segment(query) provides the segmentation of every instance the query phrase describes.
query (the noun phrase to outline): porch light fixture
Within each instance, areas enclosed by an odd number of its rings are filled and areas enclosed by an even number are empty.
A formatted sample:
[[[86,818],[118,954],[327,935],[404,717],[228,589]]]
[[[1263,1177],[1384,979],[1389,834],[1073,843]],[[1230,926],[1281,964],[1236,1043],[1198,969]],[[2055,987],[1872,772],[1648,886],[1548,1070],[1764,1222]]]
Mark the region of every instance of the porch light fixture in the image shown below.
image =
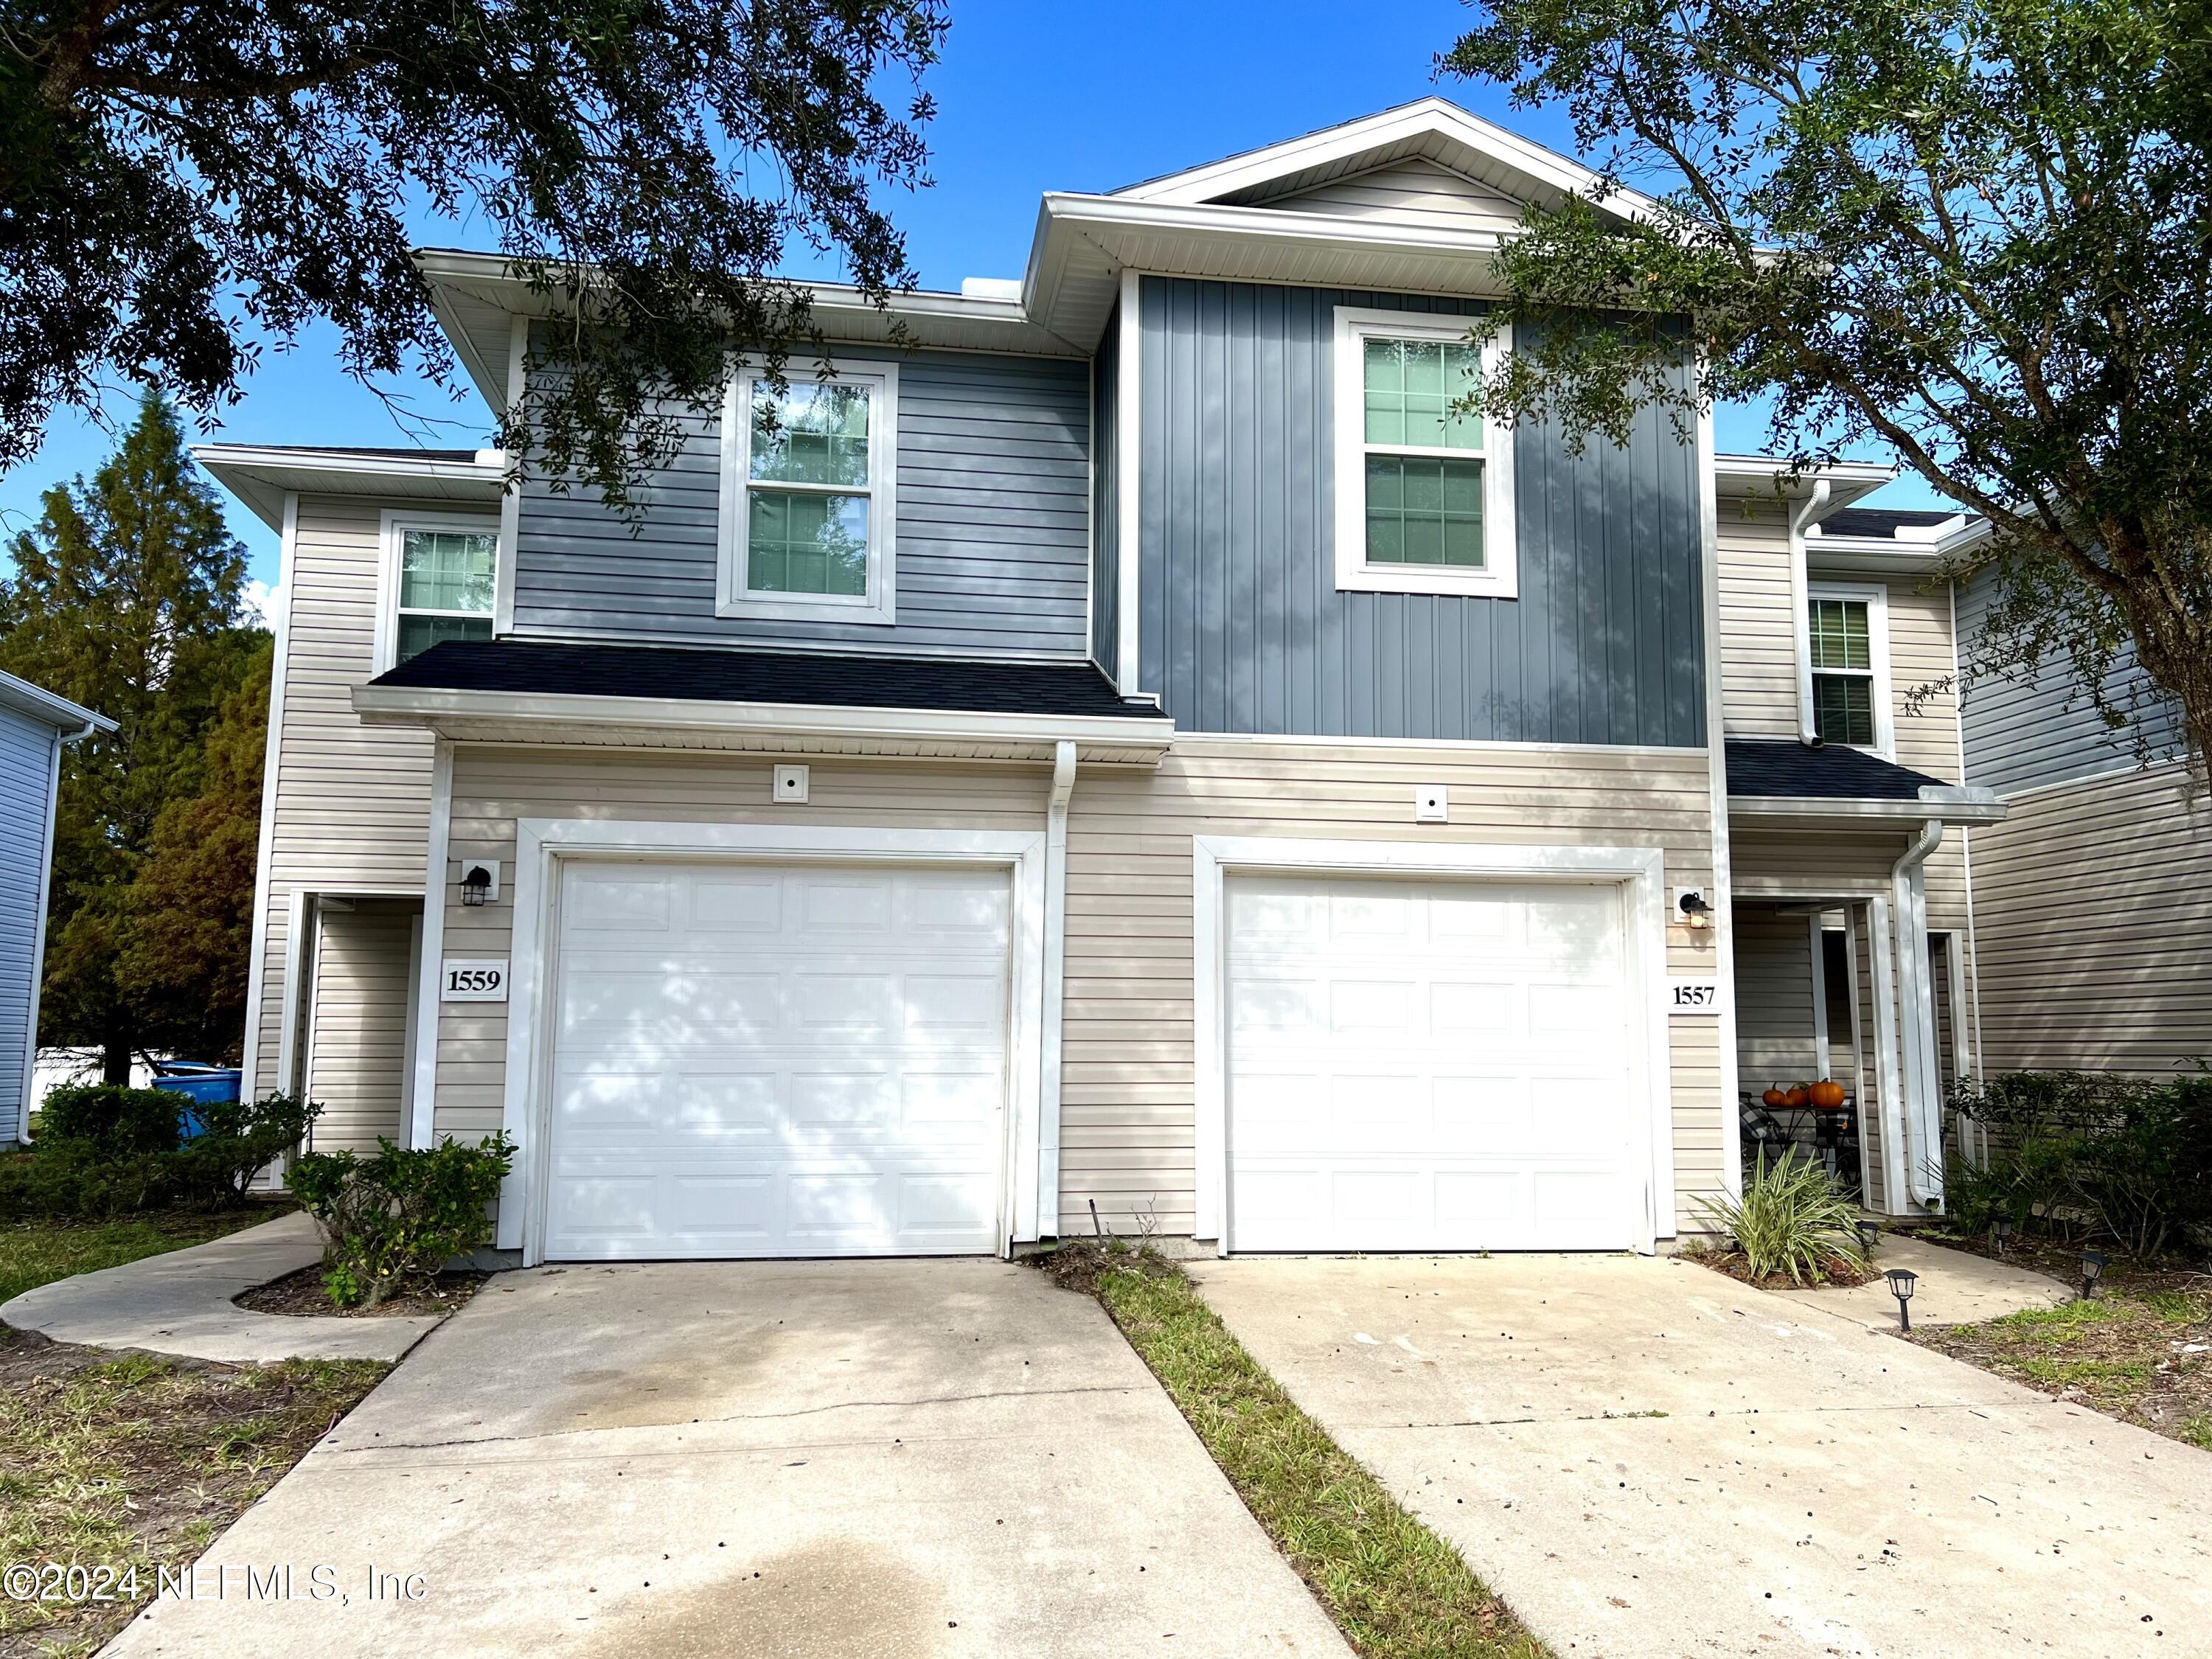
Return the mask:
[[[2008,1218],[1999,1218],[1992,1220],[1990,1231],[1996,1253],[2000,1257],[2005,1254],[2007,1245],[2014,1231],[2014,1223]]]
[[[1678,903],[1685,926],[1694,930],[1709,929],[1712,925],[1712,911],[1701,892],[1692,890],[1683,892]]]
[[[2083,1249],[2080,1261],[2082,1299],[2094,1299],[2096,1285],[2106,1264],[2107,1258],[2105,1253],[2095,1249]]]
[[[1909,1304],[1916,1288],[1917,1275],[1910,1270],[1893,1267],[1885,1273],[1891,1293],[1898,1302],[1901,1330],[1910,1333]]]
[[[463,906],[471,908],[483,907],[488,902],[495,878],[487,866],[477,864],[470,866],[464,872],[460,884],[461,898]]]
[[[1872,1219],[1860,1219],[1856,1224],[1863,1251],[1867,1255],[1871,1256],[1878,1241],[1881,1231],[1881,1222]]]

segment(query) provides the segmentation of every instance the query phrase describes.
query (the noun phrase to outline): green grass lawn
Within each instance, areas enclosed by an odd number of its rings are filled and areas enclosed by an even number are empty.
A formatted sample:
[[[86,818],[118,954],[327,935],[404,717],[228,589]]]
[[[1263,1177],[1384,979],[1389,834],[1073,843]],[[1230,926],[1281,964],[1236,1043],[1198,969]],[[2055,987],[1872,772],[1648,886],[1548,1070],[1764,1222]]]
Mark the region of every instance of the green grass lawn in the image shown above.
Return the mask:
[[[2212,1449],[2212,1287],[2204,1291],[2154,1290],[2137,1292],[2114,1286],[2090,1299],[2020,1312],[1980,1324],[1937,1327],[1913,1333],[1913,1340],[2020,1382],[2206,1449]]]
[[[1550,1659],[1550,1653],[1482,1583],[1452,1547],[1405,1511],[1367,1471],[1339,1447],[1239,1345],[1182,1273],[1155,1258],[1118,1267],[1109,1255],[1095,1276],[1095,1292],[1170,1394],[1252,1512],[1364,1659]]]
[[[0,1302],[54,1280],[124,1263],[207,1241],[285,1212],[281,1206],[257,1206],[244,1210],[211,1213],[172,1212],[100,1222],[13,1222],[0,1224]]]

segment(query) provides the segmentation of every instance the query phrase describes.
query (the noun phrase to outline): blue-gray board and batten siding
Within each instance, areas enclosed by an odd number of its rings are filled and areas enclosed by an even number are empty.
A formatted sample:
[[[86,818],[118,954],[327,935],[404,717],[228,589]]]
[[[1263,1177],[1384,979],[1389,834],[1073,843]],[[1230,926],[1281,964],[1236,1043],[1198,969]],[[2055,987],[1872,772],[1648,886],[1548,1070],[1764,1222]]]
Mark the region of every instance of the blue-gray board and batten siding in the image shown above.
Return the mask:
[[[0,1143],[15,1137],[20,1123],[31,1034],[29,1024],[40,967],[38,951],[40,913],[57,735],[54,726],[0,707]]]
[[[1181,729],[1206,732],[1697,746],[1705,741],[1700,526],[1696,453],[1662,414],[1644,413],[1625,449],[1595,439],[1578,457],[1551,429],[1522,426],[1515,441],[1520,585],[1515,599],[1339,592],[1334,582],[1332,425],[1335,306],[1472,315],[1479,302],[1149,276],[1140,282],[1141,690],[1158,690]]]
[[[1080,658],[1089,656],[1086,616],[1090,548],[1090,366],[1086,361],[933,351],[898,352],[837,348],[840,361],[895,361],[898,372],[896,623],[889,625],[736,619],[715,615],[720,420],[696,421],[682,453],[650,483],[638,532],[586,489],[558,495],[540,483],[526,485],[519,518],[514,628],[517,638],[624,640],[696,646],[829,644],[872,651]]]

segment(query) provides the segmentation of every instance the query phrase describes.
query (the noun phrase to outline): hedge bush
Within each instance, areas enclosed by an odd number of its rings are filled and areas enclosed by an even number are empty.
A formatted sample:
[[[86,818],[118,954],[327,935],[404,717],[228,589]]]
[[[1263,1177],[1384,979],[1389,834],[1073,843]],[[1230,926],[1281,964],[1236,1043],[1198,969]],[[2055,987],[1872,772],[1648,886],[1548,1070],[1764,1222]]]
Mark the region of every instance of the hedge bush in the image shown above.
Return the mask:
[[[244,1202],[254,1175],[298,1146],[320,1108],[276,1092],[254,1102],[194,1105],[205,1133],[181,1144],[183,1113],[190,1103],[173,1091],[100,1086],[52,1090],[42,1105],[38,1135],[29,1153],[0,1160],[0,1218],[101,1219],[160,1208],[232,1208]]]
[[[2212,1073],[2165,1079],[2073,1072],[2009,1073],[1961,1084],[1952,1091],[1951,1107],[1990,1129],[1991,1154],[1984,1167],[1960,1162],[1946,1174],[1946,1208],[1959,1225],[1981,1232],[1996,1218],[2063,1235],[2093,1228],[2137,1256],[2152,1257],[2183,1246],[2212,1251]]]
[[[494,1234],[489,1208],[511,1165],[514,1144],[501,1133],[470,1147],[448,1139],[434,1148],[410,1150],[380,1136],[378,1153],[365,1158],[352,1150],[307,1155],[295,1162],[288,1178],[292,1190],[325,1230],[324,1286],[339,1306],[378,1305],[400,1289],[431,1279],[451,1260],[489,1242]]]

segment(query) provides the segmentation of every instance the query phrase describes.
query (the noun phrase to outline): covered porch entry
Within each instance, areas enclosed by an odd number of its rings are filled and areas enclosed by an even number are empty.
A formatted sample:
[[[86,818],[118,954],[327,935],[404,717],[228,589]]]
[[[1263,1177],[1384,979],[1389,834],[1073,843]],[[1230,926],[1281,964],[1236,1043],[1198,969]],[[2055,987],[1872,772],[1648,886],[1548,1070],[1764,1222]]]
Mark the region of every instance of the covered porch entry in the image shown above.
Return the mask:
[[[1959,825],[1994,820],[2004,809],[1986,793],[1944,785],[1855,750],[1732,741],[1729,746],[1733,963],[1741,1143],[1746,1165],[1795,1149],[1826,1164],[1871,1212],[1904,1218],[1942,1210],[1949,1089],[1974,1069],[1972,954]],[[1841,1086],[1843,1104],[1822,1108],[1808,1097],[1807,1085],[1826,1080]]]

